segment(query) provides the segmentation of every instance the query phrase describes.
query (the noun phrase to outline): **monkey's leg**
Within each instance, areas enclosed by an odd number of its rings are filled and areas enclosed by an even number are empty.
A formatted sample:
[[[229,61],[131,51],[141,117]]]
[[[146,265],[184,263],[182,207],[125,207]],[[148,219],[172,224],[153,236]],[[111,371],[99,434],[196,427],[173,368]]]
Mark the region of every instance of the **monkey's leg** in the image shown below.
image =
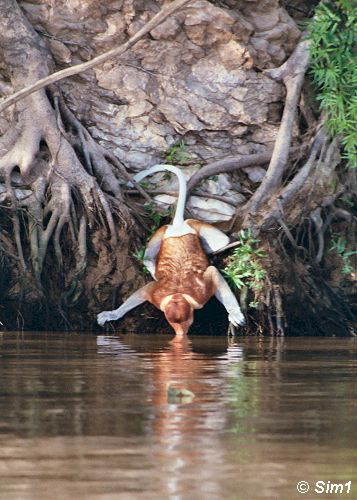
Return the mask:
[[[154,282],[150,282],[138,290],[129,297],[124,302],[120,307],[115,310],[109,311],[103,311],[97,315],[97,320],[98,324],[102,326],[105,322],[120,319],[128,312],[139,305],[148,300],[150,296],[150,292]]]
[[[155,275],[156,265],[156,258],[161,246],[161,243],[168,225],[164,225],[156,231],[149,241],[145,250],[143,262],[153,278],[156,279]]]
[[[205,279],[211,279],[214,285],[215,293],[216,298],[223,304],[227,311],[229,316],[228,318],[231,323],[236,327],[245,323],[245,320],[237,300],[235,296],[227,283],[215,266],[209,266],[206,270],[204,274]]]
[[[192,219],[187,219],[185,222],[191,227],[195,230],[199,237],[202,245],[206,253],[211,253],[216,251],[226,246],[229,242],[229,237],[221,231],[213,226],[207,223]]]

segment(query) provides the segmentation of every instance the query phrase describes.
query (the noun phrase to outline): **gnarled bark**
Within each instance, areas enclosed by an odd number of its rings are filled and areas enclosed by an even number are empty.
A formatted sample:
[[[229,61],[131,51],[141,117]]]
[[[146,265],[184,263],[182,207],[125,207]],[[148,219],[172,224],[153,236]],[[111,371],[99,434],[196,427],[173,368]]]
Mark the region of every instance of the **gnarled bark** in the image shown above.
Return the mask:
[[[79,275],[83,275],[87,262],[87,246],[89,242],[96,249],[96,240],[92,237],[99,228],[104,239],[110,238],[107,256],[114,266],[116,255],[123,243],[118,241],[119,227],[128,227],[134,223],[122,196],[120,181],[125,174],[125,169],[118,161],[112,162],[112,155],[94,142],[84,127],[77,122],[63,101],[59,89],[53,87],[39,90],[18,102],[12,112],[12,128],[0,139],[0,184],[2,181],[1,201],[12,221],[13,237],[16,243],[18,260],[27,279],[26,289],[34,276],[33,293],[39,296],[47,293],[48,284],[44,283],[42,275],[48,247],[51,243],[56,258],[59,277],[63,275],[63,253],[71,252],[73,261],[77,263],[63,280],[72,280],[71,288]],[[15,90],[35,82],[53,70],[54,65],[51,55],[38,35],[28,22],[15,1],[0,0],[0,44],[8,78]]]
[[[60,52],[55,63],[44,39],[32,27],[14,0],[0,0],[0,45],[2,52],[1,91],[8,94],[30,86],[33,93],[3,100],[3,104],[17,102],[3,114],[12,124],[0,139],[0,277],[10,265],[6,280],[0,279],[1,322],[8,327],[23,326],[23,315],[26,327],[76,328],[93,327],[95,313],[107,304],[111,308],[145,281],[130,258],[130,246],[136,246],[137,227],[133,215],[139,220],[138,206],[126,200],[122,187],[130,178],[122,159],[136,169],[145,167],[181,138],[186,142],[191,164],[203,165],[189,180],[190,193],[205,198],[205,190],[194,191],[206,177],[229,171],[245,186],[246,203],[238,206],[230,227],[234,239],[242,227],[252,229],[266,253],[266,277],[262,290],[242,293],[243,309],[249,312],[249,331],[282,335],[303,330],[313,333],[349,334],[353,312],[342,295],[336,291],[324,267],[333,227],[347,228],[354,224],[354,216],[339,200],[354,182],[350,179],[343,181],[337,170],[339,143],[331,138],[299,99],[308,60],[308,42],[302,40],[288,59],[299,32],[276,0],[267,0],[264,4],[268,14],[263,16],[259,2],[240,2],[237,9],[225,10],[204,0],[176,0],[154,18],[151,3],[144,12],[139,1],[102,5],[107,27],[96,24],[92,42],[78,43],[78,28],[72,50],[50,33],[49,37]],[[119,65],[114,61],[85,74],[82,80],[62,80],[61,86],[52,84],[55,80],[93,67],[110,56],[118,55],[150,31],[150,37],[142,40]],[[40,18],[40,31],[47,24],[41,7],[47,0],[33,4],[23,4],[33,23]],[[241,171],[267,165],[267,172],[261,184],[247,183]],[[223,316],[219,311],[213,322],[205,312],[198,318],[195,331],[215,330]],[[158,317],[148,306],[143,308],[146,327],[157,330]],[[136,312],[117,328],[141,327],[140,314]],[[86,62],[56,72],[61,53],[67,64],[86,58]],[[233,202],[222,193],[208,192],[208,200]],[[278,119],[284,81],[287,93],[280,125]],[[159,191],[135,187],[148,200]],[[299,107],[305,118],[305,137],[299,130]],[[256,315],[249,311],[248,304],[254,298],[260,303]],[[41,321],[32,321],[34,304],[40,307]],[[8,311],[19,311],[16,321],[10,320]],[[227,253],[218,256],[222,267]],[[101,56],[92,57],[98,45]],[[216,309],[212,303],[207,306],[210,313]],[[89,99],[80,98],[88,89]],[[96,89],[100,98],[91,98]],[[221,330],[227,329],[224,316]],[[117,36],[120,43],[110,39]],[[32,87],[39,79],[39,87]]]

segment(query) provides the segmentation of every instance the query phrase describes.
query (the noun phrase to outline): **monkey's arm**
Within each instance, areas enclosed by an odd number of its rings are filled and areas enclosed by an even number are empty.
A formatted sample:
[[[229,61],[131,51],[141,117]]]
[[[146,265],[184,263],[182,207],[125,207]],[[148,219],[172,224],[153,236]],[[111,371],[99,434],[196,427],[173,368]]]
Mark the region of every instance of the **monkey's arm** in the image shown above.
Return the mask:
[[[235,296],[227,283],[216,267],[210,265],[204,273],[205,278],[212,280],[214,286],[216,298],[223,304],[227,311],[229,315],[229,321],[236,327],[245,323],[245,320],[237,300]]]
[[[216,251],[226,246],[229,242],[229,237],[221,231],[213,226],[207,223],[200,221],[192,219],[187,219],[185,222],[191,227],[195,230],[199,237],[203,247],[206,253],[211,253]]]
[[[120,307],[115,310],[109,311],[103,311],[97,315],[97,320],[98,324],[102,326],[105,322],[120,319],[128,312],[139,305],[148,300],[151,295],[151,290],[155,282],[151,282],[138,290],[129,297],[124,302]]]
[[[155,273],[156,267],[156,258],[158,253],[159,253],[163,237],[167,228],[167,225],[164,225],[156,231],[149,241],[146,248],[144,256],[143,262],[153,278],[156,279]]]

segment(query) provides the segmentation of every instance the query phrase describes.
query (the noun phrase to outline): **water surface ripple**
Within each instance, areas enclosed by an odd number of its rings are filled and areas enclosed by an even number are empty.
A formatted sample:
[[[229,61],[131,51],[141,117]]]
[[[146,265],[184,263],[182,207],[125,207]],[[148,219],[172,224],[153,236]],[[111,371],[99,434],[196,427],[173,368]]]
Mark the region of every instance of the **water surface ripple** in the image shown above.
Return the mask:
[[[258,499],[331,498],[314,492],[316,481],[340,483],[353,481],[350,495],[331,495],[340,498],[357,498],[356,345],[355,339],[309,338],[266,339],[254,338],[191,337],[185,342],[174,341],[172,336],[127,335],[123,336],[96,336],[89,334],[5,332],[0,335],[0,500],[109,499]],[[168,396],[168,386],[177,389],[184,388],[193,392],[195,397]],[[296,485],[301,479],[310,483],[310,493],[304,496],[297,492]]]

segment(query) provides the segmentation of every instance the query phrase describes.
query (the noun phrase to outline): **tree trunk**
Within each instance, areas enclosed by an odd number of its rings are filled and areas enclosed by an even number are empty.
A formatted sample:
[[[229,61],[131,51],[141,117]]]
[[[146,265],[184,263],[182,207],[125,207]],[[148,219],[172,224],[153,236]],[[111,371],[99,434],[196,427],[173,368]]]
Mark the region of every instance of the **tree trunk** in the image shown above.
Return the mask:
[[[66,106],[59,89],[53,86],[36,92],[18,102],[11,113],[12,125],[1,139],[0,179],[4,182],[1,197],[3,208],[1,214],[3,267],[10,265],[12,270],[2,320],[5,325],[15,327],[14,318],[24,317],[24,326],[36,328],[46,325],[53,328],[71,325],[68,310],[81,298],[93,307],[93,290],[103,286],[101,272],[112,273],[125,279],[127,273],[122,271],[129,267],[127,229],[132,226],[133,220],[123,199],[119,179],[126,174],[124,167],[112,155],[95,142]],[[54,68],[52,57],[39,36],[30,25],[14,0],[0,0],[0,43],[6,75],[15,91],[49,74]],[[34,303],[41,304],[39,317],[32,317]],[[99,273],[93,269],[93,254],[102,266]],[[88,318],[83,318],[80,323],[88,327]]]
[[[217,201],[234,217],[218,217],[236,241],[242,228],[251,230],[265,256],[261,260],[266,274],[259,288],[245,289],[240,296],[249,321],[244,333],[280,335],[287,334],[349,335],[353,329],[355,290],[355,271],[341,275],[346,253],[329,252],[337,238],[343,239],[348,250],[353,244],[354,214],[342,200],[351,196],[354,177],[340,169],[339,142],[329,137],[309,100],[304,78],[308,63],[308,42],[300,41],[297,27],[277,0],[240,2],[232,7],[232,2],[191,2],[156,27],[129,52],[78,77],[72,77],[29,94],[3,113],[0,123],[3,134],[0,140],[0,327],[35,329],[93,329],[97,311],[112,308],[146,281],[132,256],[148,235],[139,205],[143,203],[137,191],[122,188],[130,178],[127,167],[137,171],[165,158],[190,172],[188,209],[196,218],[210,216]],[[52,5],[46,0],[18,5],[15,0],[0,0],[1,92],[6,96],[30,85],[64,67],[85,61],[122,44],[141,30],[163,2],[144,7],[140,1],[103,4],[95,0]],[[119,330],[168,331],[161,314],[147,304],[114,326]],[[197,316],[192,333],[224,333],[228,327],[225,313],[213,299]],[[217,266],[225,267],[232,246],[214,258]],[[262,181],[246,179],[256,171],[261,176],[263,166],[267,171]],[[164,179],[161,191],[175,191],[169,180]],[[249,309],[249,303],[258,304],[257,309]],[[139,186],[140,194],[151,199]]]

